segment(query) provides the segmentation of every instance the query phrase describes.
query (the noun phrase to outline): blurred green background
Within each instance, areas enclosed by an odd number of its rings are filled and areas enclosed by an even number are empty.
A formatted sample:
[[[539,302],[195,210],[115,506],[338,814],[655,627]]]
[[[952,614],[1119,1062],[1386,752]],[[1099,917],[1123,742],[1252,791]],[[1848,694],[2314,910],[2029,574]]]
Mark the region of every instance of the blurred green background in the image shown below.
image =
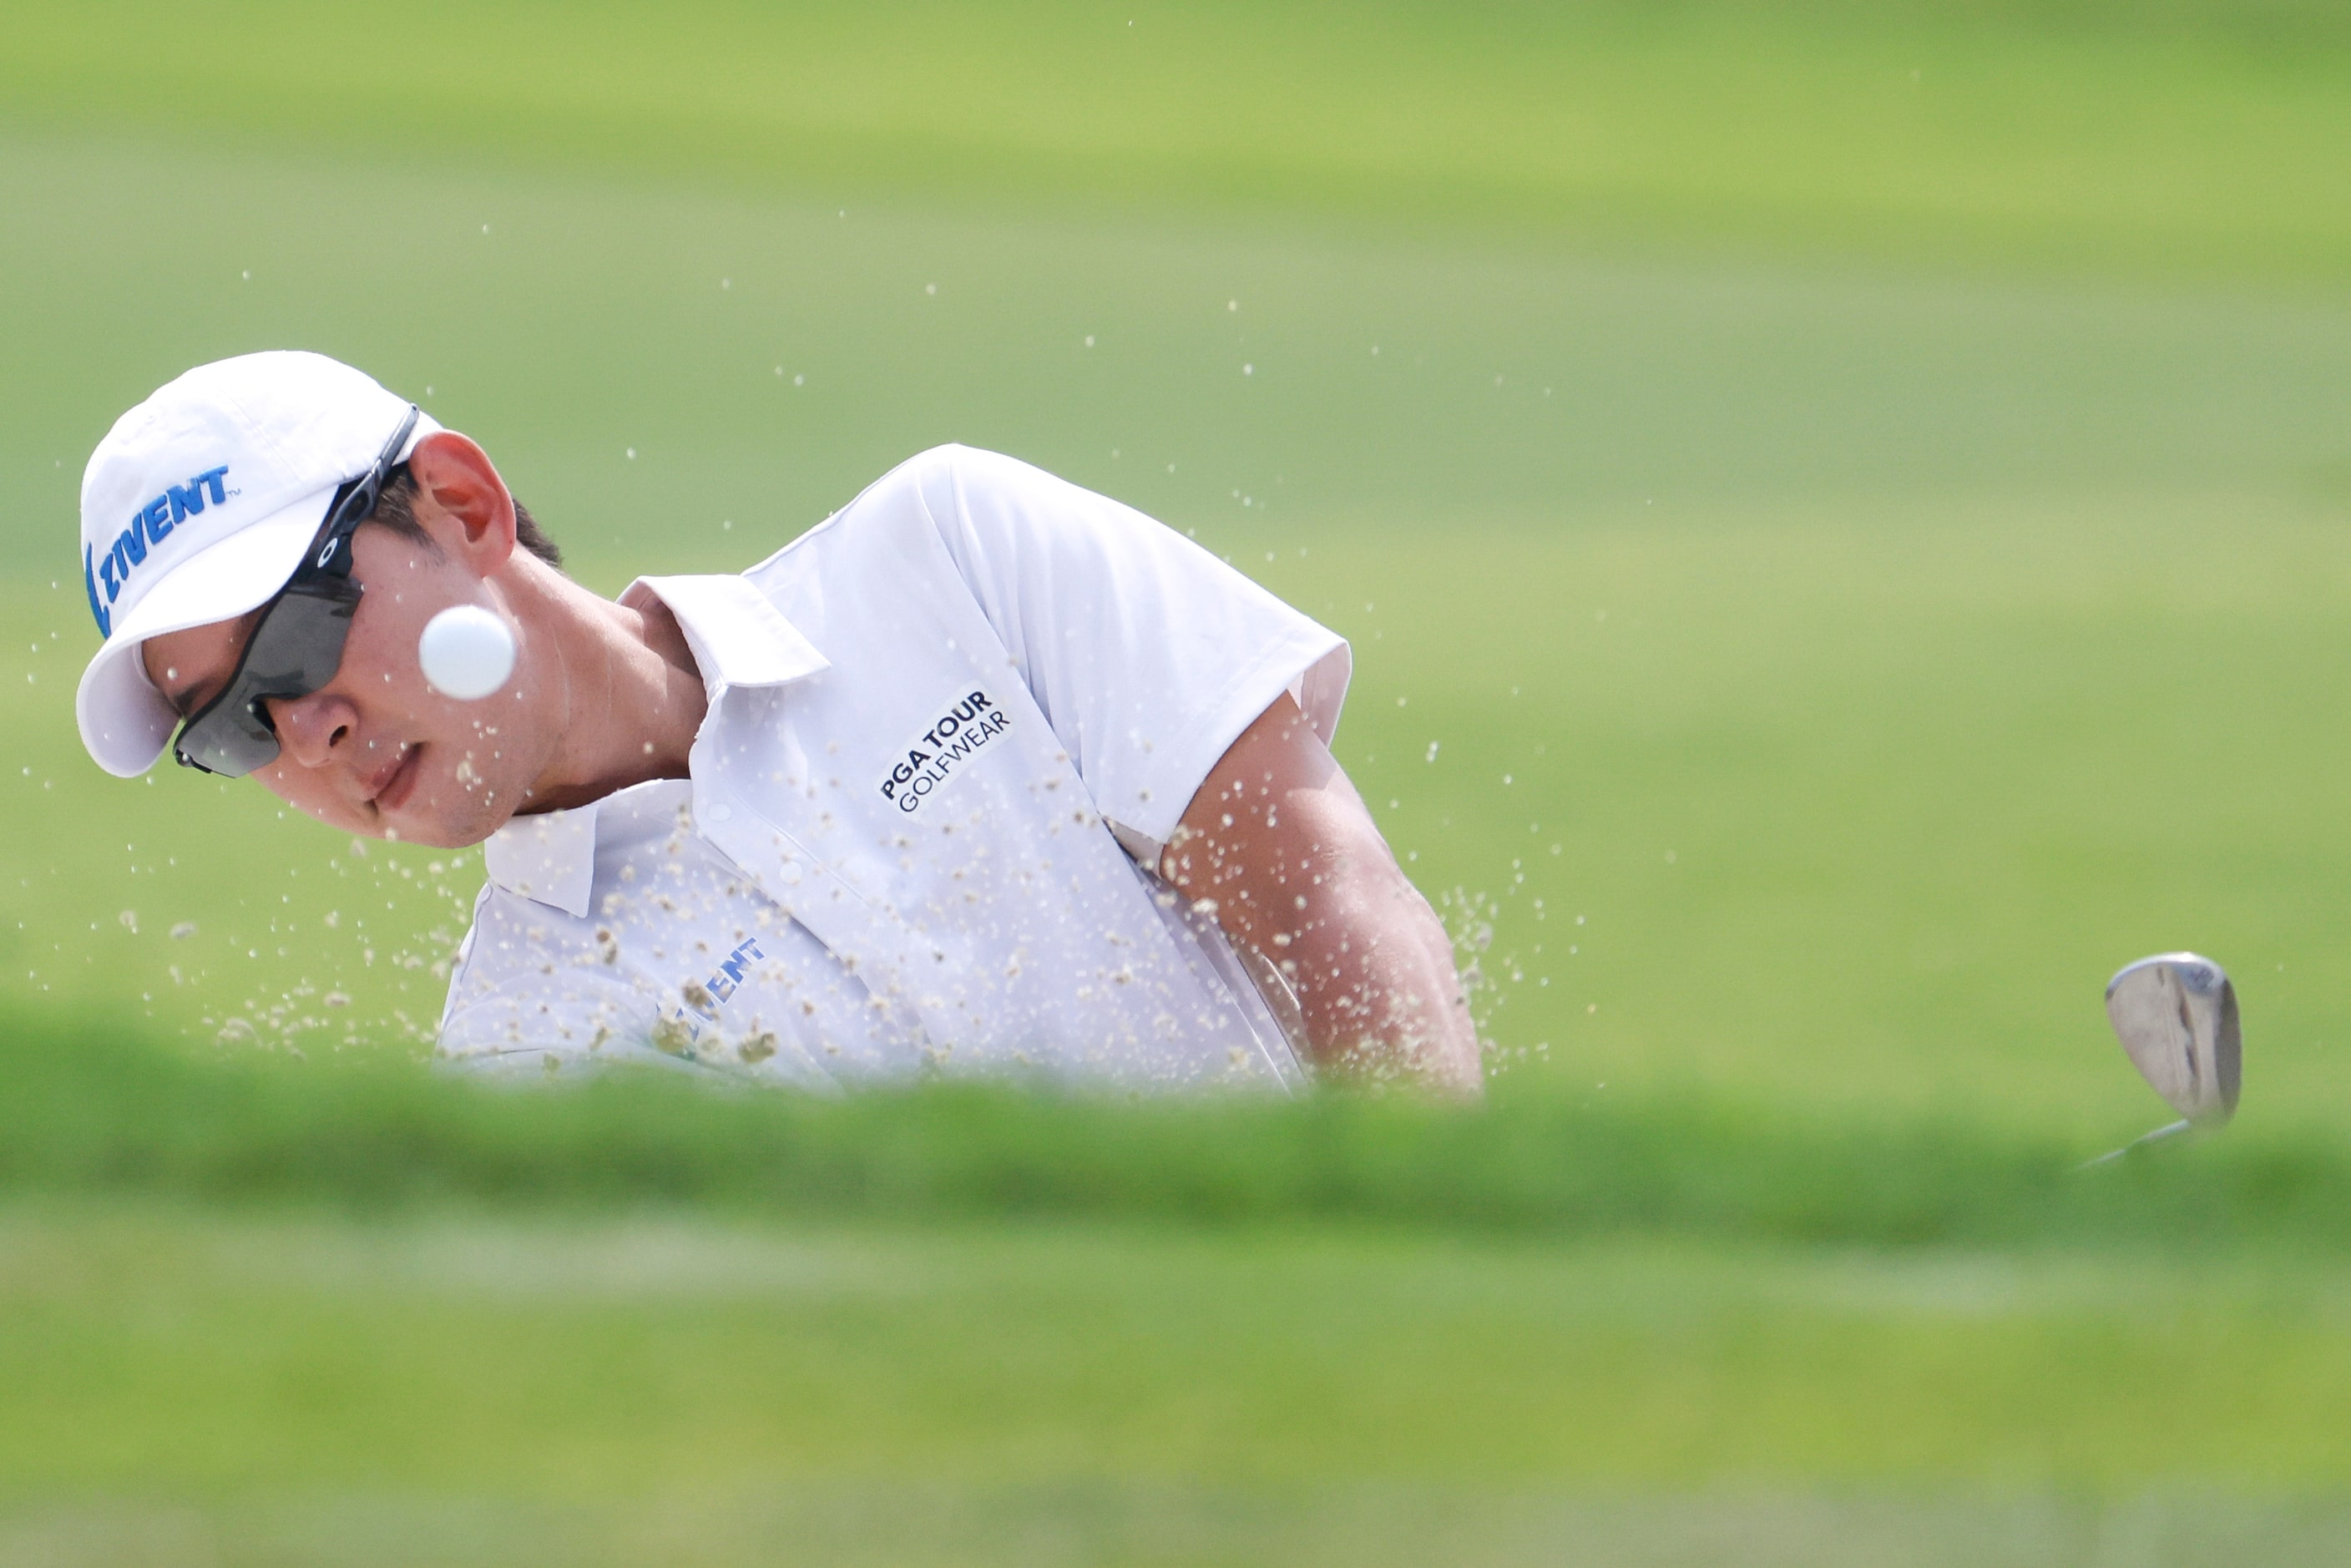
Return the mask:
[[[592,585],[763,557],[918,448],[950,439],[1010,450],[1185,528],[1353,640],[1359,672],[1338,748],[1427,892],[1498,935],[1482,963],[1499,1095],[1721,1106],[1773,1125],[1929,1124],[2089,1154],[2158,1118],[2105,1031],[2099,984],[2132,956],[2192,945],[2238,976],[2253,1061],[2237,1141],[2335,1139],[2351,1116],[2345,666],[2351,617],[2351,12],[2319,0],[1597,4],[409,5],[131,4],[15,6],[0,35],[0,990],[33,1031],[92,1009],[199,1055],[420,1056],[479,856],[354,850],[246,788],[101,776],[73,738],[70,689],[93,643],[70,549],[79,465],[114,414],[192,362],[273,345],[344,356],[483,441]],[[56,1321],[51,1393],[0,1412],[19,1433],[162,1426],[147,1446],[35,1442],[0,1455],[0,1561],[310,1561],[386,1533],[455,1561],[758,1557],[782,1532],[852,1561],[884,1517],[914,1532],[871,1560],[1092,1561],[1406,1560],[1534,1557],[1564,1531],[1628,1562],[1718,1561],[1725,1549],[1980,1562],[2199,1561],[2351,1549],[2330,1497],[2346,1478],[2339,1263],[2264,1243],[2209,1279],[2136,1240],[2095,1268],[2037,1256],[1852,1260],[1778,1241],[1552,1260],[1324,1238],[1344,1266],[1289,1269],[1289,1239],[835,1232],[815,1239],[487,1213],[328,1224],[25,1197],[0,1228],[0,1327]],[[647,1348],[674,1330],[707,1374],[807,1253],[811,1270],[964,1281],[920,1312],[768,1318],[792,1343],[860,1345],[995,1462],[960,1470],[911,1425],[841,1437],[787,1369],[720,1396]],[[2062,1441],[2052,1415],[2110,1390],[2056,1321],[2144,1365],[2213,1364],[2273,1454],[2212,1470],[2189,1417],[2132,1392]],[[526,1320],[544,1341],[496,1451],[426,1444],[444,1348]],[[1254,1364],[1186,1345],[1206,1318],[1157,1284],[1170,1269],[1259,1303],[1226,1331],[1357,1368],[1369,1406],[1316,1389],[1253,1406]],[[1001,1429],[971,1417],[1006,1396],[959,1358],[1037,1319],[1103,1378]],[[286,1317],[253,1342],[282,1395],[211,1429],[213,1332],[251,1337],[255,1291]],[[1554,1354],[1547,1445],[1447,1424]],[[632,1471],[565,1445],[629,1444],[628,1379],[666,1391],[681,1452]],[[1172,1392],[1141,1449],[1105,1437],[1125,1354]],[[1928,1412],[1957,1436],[1940,1449],[1785,1403],[1842,1387],[1843,1409]],[[803,1413],[804,1451],[727,1401],[754,1385]],[[2271,1500],[2147,1511],[2130,1498],[2182,1482]],[[191,1324],[146,1361],[109,1312]],[[1447,1314],[1414,1293],[1458,1288],[1519,1325]],[[1707,1441],[1617,1440],[1681,1411]],[[1600,1354],[1583,1312],[1662,1348]],[[1458,1333],[1493,1365],[1415,1359]],[[611,1255],[627,1289],[559,1283]],[[1685,1338],[1660,1300],[1710,1303]],[[1879,1356],[1853,1312],[1915,1348]],[[921,1507],[875,1500],[929,1477]]]

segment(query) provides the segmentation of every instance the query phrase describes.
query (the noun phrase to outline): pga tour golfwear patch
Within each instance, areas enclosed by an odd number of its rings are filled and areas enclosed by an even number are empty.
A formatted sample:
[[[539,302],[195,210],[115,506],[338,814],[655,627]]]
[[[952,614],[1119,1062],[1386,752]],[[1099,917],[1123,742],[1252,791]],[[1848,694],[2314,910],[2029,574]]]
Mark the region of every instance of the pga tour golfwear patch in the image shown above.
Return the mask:
[[[974,690],[954,702],[920,734],[892,753],[890,768],[878,786],[881,794],[902,812],[912,817],[991,740],[1004,733],[1011,722],[1002,707],[990,702],[985,691]]]
[[[1345,643],[1205,551],[1142,515],[1005,457],[950,446],[904,464],[833,517],[741,577],[643,579],[676,616],[711,695],[684,779],[643,784],[575,810],[515,820],[485,846],[489,875],[443,1019],[442,1053],[477,1071],[531,1071],[627,1056],[684,1069],[822,1087],[979,1070],[1166,1087],[1302,1082],[1288,1036],[1211,916],[1193,911],[1150,866],[1192,795],[1241,731],[1287,690],[1327,739],[1344,692]]]

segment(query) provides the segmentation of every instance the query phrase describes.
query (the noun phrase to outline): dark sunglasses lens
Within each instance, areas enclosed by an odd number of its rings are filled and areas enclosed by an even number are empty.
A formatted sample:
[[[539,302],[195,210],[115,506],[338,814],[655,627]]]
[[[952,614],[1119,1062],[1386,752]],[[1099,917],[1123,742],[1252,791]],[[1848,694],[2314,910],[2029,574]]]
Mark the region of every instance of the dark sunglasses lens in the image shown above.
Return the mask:
[[[334,592],[287,591],[274,604],[254,631],[230,690],[189,723],[174,747],[182,761],[222,776],[241,777],[276,759],[280,748],[277,736],[256,709],[267,698],[293,699],[314,693],[331,682],[339,668],[358,593],[345,588]]]
[[[247,704],[225,702],[192,723],[176,742],[175,752],[182,762],[224,777],[243,777],[275,760],[281,749],[277,737],[256,716]]]
[[[340,666],[357,596],[315,594],[292,589],[280,598],[255,631],[245,655],[240,680],[255,696],[296,697],[314,693],[332,681]]]

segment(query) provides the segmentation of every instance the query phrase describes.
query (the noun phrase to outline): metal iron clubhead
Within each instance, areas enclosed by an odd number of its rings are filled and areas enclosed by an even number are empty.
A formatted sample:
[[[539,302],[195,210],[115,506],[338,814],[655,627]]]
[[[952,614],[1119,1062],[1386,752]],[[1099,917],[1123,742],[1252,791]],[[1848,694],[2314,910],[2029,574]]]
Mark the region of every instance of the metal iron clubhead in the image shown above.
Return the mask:
[[[2183,952],[2151,956],[2127,966],[2111,979],[2105,995],[2111,1025],[2136,1067],[2179,1115],[2193,1127],[2214,1130],[2227,1123],[2237,1106],[2241,1078],[2241,1037],[2237,1000],[2231,982],[2219,964],[2195,954]]]

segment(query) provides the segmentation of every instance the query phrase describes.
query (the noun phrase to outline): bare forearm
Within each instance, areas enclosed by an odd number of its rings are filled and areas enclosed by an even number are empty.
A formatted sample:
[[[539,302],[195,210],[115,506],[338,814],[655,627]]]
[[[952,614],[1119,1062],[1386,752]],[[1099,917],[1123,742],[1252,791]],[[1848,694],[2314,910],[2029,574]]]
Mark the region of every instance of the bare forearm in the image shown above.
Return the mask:
[[[1474,1096],[1483,1086],[1478,1043],[1443,925],[1398,866],[1362,800],[1286,696],[1238,738],[1193,802],[1160,866],[1186,897],[1213,912],[1228,936],[1273,960],[1288,978],[1304,1013],[1308,1051],[1318,1070],[1355,1079],[1401,1081]]]
[[[1316,1067],[1339,1075],[1372,1079],[1401,1078],[1455,1092],[1477,1093],[1483,1084],[1475,1032],[1448,941],[1436,915],[1381,844],[1360,849],[1329,868],[1297,926],[1269,938],[1299,998]]]

